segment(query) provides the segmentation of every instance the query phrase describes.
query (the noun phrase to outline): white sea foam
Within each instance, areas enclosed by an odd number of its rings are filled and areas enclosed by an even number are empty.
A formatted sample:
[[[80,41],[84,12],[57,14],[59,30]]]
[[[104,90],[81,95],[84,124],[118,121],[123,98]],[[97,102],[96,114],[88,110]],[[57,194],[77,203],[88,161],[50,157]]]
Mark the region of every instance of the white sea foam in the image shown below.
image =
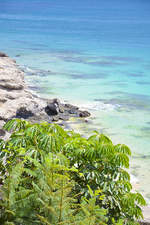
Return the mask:
[[[120,107],[118,104],[113,104],[115,105],[111,104],[107,104],[102,102],[96,102],[92,103],[88,103],[80,105],[80,107],[88,110],[93,110],[97,111],[101,110],[106,111],[111,111],[115,110]]]
[[[25,67],[25,72],[35,73],[36,71],[28,67]]]

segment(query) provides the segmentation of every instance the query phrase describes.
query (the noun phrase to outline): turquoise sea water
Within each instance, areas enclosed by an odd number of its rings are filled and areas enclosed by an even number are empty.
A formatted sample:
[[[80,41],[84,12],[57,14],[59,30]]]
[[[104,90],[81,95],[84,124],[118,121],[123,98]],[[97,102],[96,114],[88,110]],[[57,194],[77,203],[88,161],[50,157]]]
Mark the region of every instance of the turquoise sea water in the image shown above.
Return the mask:
[[[133,180],[134,188],[142,193],[150,200],[150,93],[150,0],[128,0],[124,1],[114,0],[110,1],[98,0],[84,0],[80,1],[70,0],[71,1],[63,0],[0,0],[0,51],[4,51],[12,57],[16,59],[17,63],[26,71],[26,80],[31,88],[39,94],[43,96],[58,97],[62,99],[79,105],[82,107],[91,111],[92,116],[88,123],[74,125],[79,132],[88,133],[93,129],[96,129],[107,134],[113,139],[114,143],[125,143],[130,147],[133,153],[131,161],[130,171],[133,176]]]

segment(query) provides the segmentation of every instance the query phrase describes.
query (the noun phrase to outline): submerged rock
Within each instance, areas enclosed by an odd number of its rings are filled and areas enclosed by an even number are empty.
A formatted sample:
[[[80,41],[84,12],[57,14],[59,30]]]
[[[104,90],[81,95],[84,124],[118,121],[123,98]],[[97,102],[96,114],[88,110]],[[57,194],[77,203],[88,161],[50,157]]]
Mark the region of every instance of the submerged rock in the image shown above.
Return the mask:
[[[79,111],[79,117],[89,117],[91,114],[87,111]]]

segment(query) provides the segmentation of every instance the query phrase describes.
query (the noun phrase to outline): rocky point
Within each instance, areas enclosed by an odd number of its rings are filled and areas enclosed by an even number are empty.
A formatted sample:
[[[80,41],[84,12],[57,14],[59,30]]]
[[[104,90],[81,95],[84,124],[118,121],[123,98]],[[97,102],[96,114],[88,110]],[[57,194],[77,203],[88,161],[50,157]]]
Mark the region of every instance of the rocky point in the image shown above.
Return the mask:
[[[0,137],[6,135],[2,128],[5,122],[13,118],[20,118],[28,120],[32,122],[38,122],[43,121],[52,122],[62,120],[66,121],[71,117],[86,117],[90,116],[90,113],[86,111],[82,111],[76,106],[68,104],[61,103],[59,99],[44,99],[37,96],[30,91],[27,86],[24,80],[24,73],[19,67],[16,63],[16,61],[10,58],[4,53],[0,53]]]

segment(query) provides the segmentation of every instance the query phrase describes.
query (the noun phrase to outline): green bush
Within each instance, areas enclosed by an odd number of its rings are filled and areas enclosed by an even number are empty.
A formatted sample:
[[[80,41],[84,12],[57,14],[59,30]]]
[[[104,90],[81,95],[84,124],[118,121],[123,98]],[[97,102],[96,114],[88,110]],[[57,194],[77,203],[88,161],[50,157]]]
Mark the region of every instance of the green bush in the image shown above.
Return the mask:
[[[131,225],[138,224],[135,220],[143,218],[142,212],[140,207],[146,204],[141,194],[132,192],[132,187],[130,183],[130,177],[126,170],[129,166],[129,157],[131,154],[129,147],[119,144],[114,146],[110,139],[104,135],[97,132],[87,139],[71,131],[66,131],[61,127],[55,124],[42,123],[40,124],[32,124],[23,120],[15,119],[6,123],[4,128],[12,132],[11,138],[7,141],[0,140],[0,184],[1,182],[0,195],[1,199],[0,204],[0,224],[30,225],[31,224],[56,225],[60,224],[67,225],[79,225],[116,224],[120,225],[122,224]]]

